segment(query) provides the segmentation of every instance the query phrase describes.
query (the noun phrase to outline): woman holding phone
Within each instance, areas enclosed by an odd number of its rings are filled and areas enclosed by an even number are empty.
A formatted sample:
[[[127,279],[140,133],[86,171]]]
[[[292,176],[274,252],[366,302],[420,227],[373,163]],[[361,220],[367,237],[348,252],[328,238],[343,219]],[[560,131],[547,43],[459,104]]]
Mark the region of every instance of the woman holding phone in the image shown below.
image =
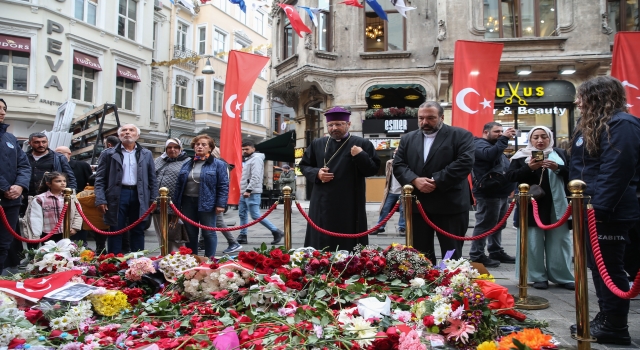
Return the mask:
[[[554,147],[553,133],[545,126],[536,126],[531,129],[528,138],[528,145],[514,154],[507,176],[511,181],[533,185],[539,185],[545,194],[537,199],[540,220],[547,225],[557,222],[567,210],[568,202],[565,197],[568,193],[566,186],[569,180],[569,172],[568,168],[569,160],[567,153],[562,149]],[[572,240],[568,223],[551,230],[544,230],[538,227],[533,217],[533,208],[529,205],[528,234],[527,239],[528,281],[533,283],[533,287],[539,289],[548,289],[548,280],[562,287],[571,290],[575,289],[574,278],[571,267],[572,247]],[[519,271],[520,255],[519,240],[520,230],[516,223],[518,237],[517,242],[516,275]]]

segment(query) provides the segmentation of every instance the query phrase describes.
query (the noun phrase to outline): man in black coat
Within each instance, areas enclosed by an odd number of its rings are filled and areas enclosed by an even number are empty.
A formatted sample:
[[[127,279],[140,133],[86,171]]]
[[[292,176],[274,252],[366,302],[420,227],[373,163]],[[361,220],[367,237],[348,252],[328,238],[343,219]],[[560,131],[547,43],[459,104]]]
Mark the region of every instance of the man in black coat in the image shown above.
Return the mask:
[[[436,102],[425,102],[419,107],[418,116],[419,130],[413,131],[402,137],[394,159],[394,175],[402,185],[410,184],[414,186],[414,192],[429,218],[438,227],[457,236],[464,236],[468,228],[471,199],[468,178],[474,164],[475,152],[472,134],[466,130],[444,124],[444,109]],[[414,247],[424,253],[435,264],[434,231],[423,219],[414,202],[413,214],[414,236]],[[455,250],[451,259],[462,258],[463,241],[452,239],[437,233],[442,256],[449,250]]]
[[[3,164],[0,168],[0,204],[4,210],[8,223],[15,228],[19,217],[19,212],[21,201],[21,196],[25,195],[28,189],[31,170],[26,156],[19,145],[14,135],[6,131],[9,125],[4,123],[7,109],[6,102],[0,98],[0,160]],[[0,274],[4,268],[4,264],[13,241],[15,240],[3,224],[0,224]],[[18,241],[20,249],[22,246],[21,242]],[[16,262],[8,265],[18,265]]]

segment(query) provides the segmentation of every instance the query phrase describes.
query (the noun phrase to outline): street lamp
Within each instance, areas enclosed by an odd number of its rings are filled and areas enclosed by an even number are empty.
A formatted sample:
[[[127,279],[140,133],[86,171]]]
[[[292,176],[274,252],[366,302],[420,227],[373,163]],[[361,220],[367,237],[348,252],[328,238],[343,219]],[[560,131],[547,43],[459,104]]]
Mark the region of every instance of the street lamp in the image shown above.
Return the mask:
[[[202,70],[202,74],[209,75],[211,75],[215,73],[212,66],[211,65],[209,56],[205,56],[207,57],[206,63],[203,69]]]

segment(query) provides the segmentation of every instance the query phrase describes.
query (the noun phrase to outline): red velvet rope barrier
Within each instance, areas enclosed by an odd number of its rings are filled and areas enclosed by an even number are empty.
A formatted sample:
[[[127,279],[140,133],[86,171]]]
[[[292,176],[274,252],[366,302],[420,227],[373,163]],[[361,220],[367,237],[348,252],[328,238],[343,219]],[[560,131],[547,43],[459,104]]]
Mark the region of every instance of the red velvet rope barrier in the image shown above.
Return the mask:
[[[447,232],[435,225],[427,216],[422,206],[418,200],[416,203],[420,213],[425,222],[437,232],[443,234],[443,235],[456,240],[470,241],[484,238],[494,233],[502,227],[505,223],[513,210],[515,206],[515,201],[512,201],[504,217],[499,221],[495,227],[491,229],[486,232],[476,236],[469,237],[461,236],[457,236]]]
[[[376,231],[381,227],[387,223],[387,222],[399,208],[401,202],[397,202],[388,215],[380,222],[375,226],[368,230],[363,232],[354,234],[342,233],[337,233],[330,231],[321,228],[315,224],[304,210],[299,202],[296,201],[296,205],[298,209],[303,216],[314,229],[320,232],[333,237],[344,238],[358,238],[363,237],[372,233]]]
[[[532,202],[533,214],[536,224],[543,230],[549,230],[557,228],[561,226],[566,222],[567,222],[572,212],[572,206],[569,204],[566,211],[563,215],[559,220],[559,221],[553,224],[547,225],[543,224],[540,219],[539,214],[538,205],[535,199],[532,198]]]
[[[148,209],[140,218],[130,225],[120,230],[116,231],[104,231],[99,229],[92,224],[82,211],[80,203],[76,203],[76,207],[85,223],[95,232],[100,234],[109,236],[122,234],[127,231],[136,226],[146,219],[152,212],[158,205],[154,202]]]
[[[198,223],[187,217],[182,213],[178,210],[175,204],[171,203],[170,206],[176,215],[178,215],[181,219],[190,224],[205,230],[214,231],[222,231],[226,232],[229,231],[233,231],[243,229],[254,225],[265,219],[269,214],[275,210],[280,201],[275,202],[262,216],[255,220],[244,225],[233,227],[222,228],[212,227],[206,226]]]
[[[611,292],[620,298],[625,299],[630,299],[640,295],[640,271],[636,276],[633,283],[633,287],[629,291],[625,292],[618,288],[611,279],[605,265],[600,249],[596,226],[595,209],[587,209],[588,221],[588,226],[591,244],[595,260],[600,274],[604,282]]]
[[[39,239],[28,239],[19,235],[19,234],[15,232],[13,228],[8,221],[4,210],[0,205],[0,215],[3,222],[8,232],[12,235],[17,239],[26,243],[35,244],[44,242],[50,239],[53,235],[57,233],[64,220],[64,217],[68,209],[68,204],[65,204],[62,209],[60,217],[55,227],[48,234],[43,237]]]

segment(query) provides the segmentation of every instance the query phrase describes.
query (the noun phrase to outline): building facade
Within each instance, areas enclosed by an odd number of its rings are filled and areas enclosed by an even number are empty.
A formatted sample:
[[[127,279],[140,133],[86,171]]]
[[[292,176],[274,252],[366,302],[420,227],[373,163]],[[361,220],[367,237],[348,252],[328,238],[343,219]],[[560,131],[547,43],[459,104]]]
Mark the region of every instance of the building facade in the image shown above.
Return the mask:
[[[21,0],[0,0],[2,11],[0,15],[0,95],[7,101],[9,108],[7,119],[11,131],[20,139],[26,139],[30,133],[52,129],[58,107],[66,101],[73,101],[76,105],[74,119],[105,103],[117,104],[120,123],[134,123],[142,129],[141,143],[153,147],[155,138],[165,140],[150,133],[163,131],[160,111],[154,111],[152,100],[154,77],[150,66],[153,56],[155,42],[153,29],[157,21],[156,14],[162,10],[162,5],[152,1],[119,0],[109,1],[77,0],[71,1]],[[106,128],[115,126],[115,119],[113,113],[105,119]]]
[[[546,125],[554,131],[557,145],[565,146],[576,122],[574,100],[576,86],[593,76],[609,74],[611,59],[611,49],[615,32],[623,30],[638,30],[638,1],[612,0],[539,0],[507,1],[497,0],[429,1],[405,0],[406,5],[417,9],[404,12],[407,17],[387,0],[377,0],[387,15],[386,22],[365,3],[363,8],[341,4],[339,0],[286,0],[288,4],[320,8],[317,27],[313,25],[304,12],[299,13],[313,32],[298,38],[282,9],[272,6],[273,27],[272,78],[268,92],[296,111],[297,147],[304,148],[314,139],[326,134],[324,119],[319,111],[336,105],[349,106],[352,112],[351,132],[368,138],[373,142],[384,165],[405,133],[417,129],[417,108],[423,101],[439,101],[445,108],[445,122],[450,123],[451,113],[454,45],[457,40],[496,42],[504,44],[494,105],[495,120],[520,130],[522,136],[513,142],[511,152],[522,146],[529,129],[535,125]],[[368,178],[367,201],[380,201],[384,185],[384,166],[380,168],[378,177]],[[298,181],[298,196],[303,199],[310,189],[300,175]]]

